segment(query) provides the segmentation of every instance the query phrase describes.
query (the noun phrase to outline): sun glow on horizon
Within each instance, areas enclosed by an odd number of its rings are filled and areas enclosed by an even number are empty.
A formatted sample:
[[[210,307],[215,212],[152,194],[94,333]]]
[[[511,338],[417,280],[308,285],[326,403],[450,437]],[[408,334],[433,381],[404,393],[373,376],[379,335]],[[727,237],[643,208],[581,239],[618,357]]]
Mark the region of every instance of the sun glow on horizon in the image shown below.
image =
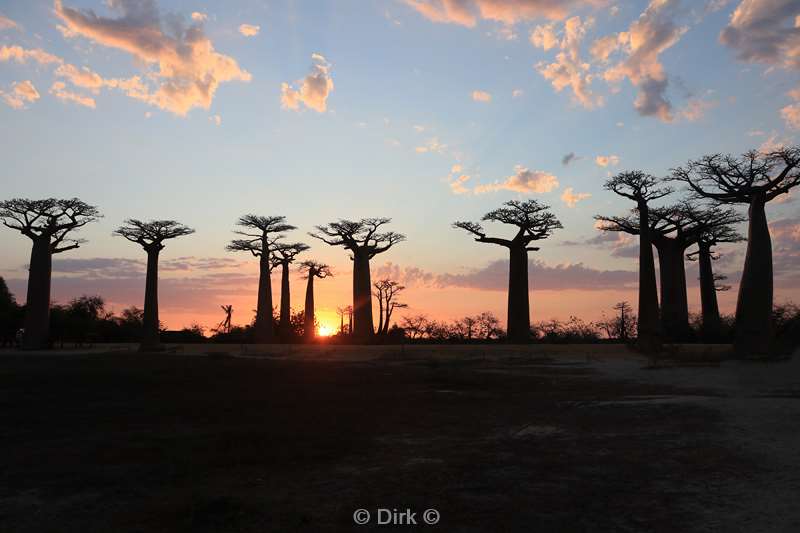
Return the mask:
[[[335,332],[335,328],[331,327],[327,325],[319,325],[318,328],[318,335],[322,337],[327,337],[332,336]]]

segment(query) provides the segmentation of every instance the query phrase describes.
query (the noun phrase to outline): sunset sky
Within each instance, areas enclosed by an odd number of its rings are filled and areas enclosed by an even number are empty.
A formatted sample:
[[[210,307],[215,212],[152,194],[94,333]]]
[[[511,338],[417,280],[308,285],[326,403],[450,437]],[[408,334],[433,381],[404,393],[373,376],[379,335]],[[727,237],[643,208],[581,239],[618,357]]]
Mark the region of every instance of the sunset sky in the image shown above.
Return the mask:
[[[350,303],[351,267],[344,251],[307,237],[313,226],[342,218],[386,216],[408,240],[373,260],[373,280],[387,274],[406,284],[407,313],[447,320],[490,309],[505,318],[506,250],[473,241],[466,233],[450,228],[454,220],[475,220],[507,200],[534,198],[550,205],[565,226],[531,255],[532,321],[576,315],[593,320],[619,300],[636,301],[636,241],[595,231],[593,215],[625,214],[632,205],[601,188],[605,179],[620,170],[641,169],[659,176],[701,154],[766,149],[796,142],[800,121],[800,3],[796,0],[571,0],[332,0],[328,1],[78,0],[0,0],[0,176],[3,198],[77,197],[99,206],[105,218],[79,232],[86,245],[55,257],[52,299],[61,303],[81,294],[101,294],[115,311],[143,302],[144,252],[111,232],[126,218],[171,218],[195,228],[197,234],[170,242],[162,253],[161,318],[171,329],[197,322],[211,327],[222,318],[221,304],[234,304],[234,323],[250,322],[255,305],[256,263],[252,257],[224,251],[241,214],[283,215],[299,229],[286,237],[313,246],[304,256],[330,263],[336,277],[317,282],[318,314],[326,325],[337,322],[335,308]],[[797,201],[791,197],[768,207],[775,253],[777,301],[800,300],[800,219]],[[31,241],[16,232],[0,227],[0,273],[22,302]],[[720,296],[724,312],[732,311],[744,246],[726,246],[716,269],[729,275],[735,289]],[[695,265],[688,263],[690,308],[699,309]],[[292,307],[302,308],[305,283],[295,274]],[[507,236],[510,230],[489,225],[489,232]],[[279,276],[272,276],[277,304]]]

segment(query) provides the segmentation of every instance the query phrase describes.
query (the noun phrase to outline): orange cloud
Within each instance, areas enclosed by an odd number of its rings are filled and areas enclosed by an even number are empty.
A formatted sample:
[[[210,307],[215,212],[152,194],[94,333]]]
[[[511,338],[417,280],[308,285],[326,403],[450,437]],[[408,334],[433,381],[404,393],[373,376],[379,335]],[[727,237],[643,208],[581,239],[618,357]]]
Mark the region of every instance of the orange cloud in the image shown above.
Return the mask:
[[[561,196],[561,199],[568,207],[573,208],[577,205],[577,203],[583,200],[591,197],[591,193],[575,193],[572,187],[566,188]]]
[[[333,81],[330,72],[331,66],[323,56],[315,53],[311,55],[313,62],[310,73],[304,78],[295,82],[300,85],[298,90],[287,83],[281,83],[281,103],[283,108],[298,111],[301,103],[305,106],[323,114],[327,109],[327,100],[334,87]]]
[[[0,30],[12,29],[16,29],[19,27],[17,23],[9,18],[4,16],[0,13]]]
[[[433,22],[458,24],[469,27],[475,26],[478,19],[491,20],[509,25],[517,22],[542,18],[560,20],[568,16],[572,10],[585,6],[595,7],[605,4],[607,0],[405,0],[405,3]]]
[[[0,61],[3,62],[12,60],[18,63],[24,64],[31,60],[43,65],[54,64],[63,64],[62,59],[41,49],[25,49],[16,45],[10,46],[4,45],[0,47]]]
[[[92,109],[96,108],[96,103],[93,98],[72,92],[66,89],[65,82],[54,82],[49,92],[61,101],[75,103],[82,106],[92,108]]]
[[[596,164],[603,167],[612,166],[616,166],[619,164],[620,160],[619,156],[615,155],[610,155],[606,156],[602,155],[598,155],[595,159]]]
[[[475,101],[482,102],[486,103],[491,101],[492,97],[490,93],[484,91],[476,90],[471,93],[471,98]]]
[[[137,78],[138,84],[135,91],[130,91],[127,95],[184,117],[192,108],[199,107],[208,109],[220,84],[229,81],[250,81],[251,74],[240,67],[234,58],[216,52],[210,39],[206,37],[199,23],[186,28],[182,27],[175,28],[172,35],[164,32],[155,2],[142,2],[134,0],[116,0],[109,5],[122,13],[118,19],[98,16],[92,11],[84,11],[63,6],[62,0],[55,0],[55,10],[69,32],[82,36],[102,45],[128,52],[138,61],[149,67],[146,78],[154,82],[156,87],[148,87]]]
[[[473,190],[475,194],[478,194],[503,190],[508,190],[523,193],[546,193],[560,186],[558,180],[554,175],[540,170],[532,171],[518,164],[515,168],[515,173],[501,182],[476,186]]]
[[[30,80],[24,80],[26,81],[17,82],[12,85],[12,93],[6,93],[0,90],[0,98],[13,109],[23,109],[26,103],[34,102],[40,98],[40,95]]]
[[[241,24],[238,29],[240,33],[244,36],[248,37],[252,37],[258,35],[260,31],[260,26],[256,25],[246,24]]]

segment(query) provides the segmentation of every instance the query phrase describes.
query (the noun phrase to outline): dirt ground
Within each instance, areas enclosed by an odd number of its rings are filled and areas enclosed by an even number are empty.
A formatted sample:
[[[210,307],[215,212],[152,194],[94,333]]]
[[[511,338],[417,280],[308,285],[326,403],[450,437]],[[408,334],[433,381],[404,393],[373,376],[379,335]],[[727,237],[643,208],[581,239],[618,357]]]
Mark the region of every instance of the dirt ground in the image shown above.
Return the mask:
[[[450,532],[553,531],[653,531],[800,532],[800,357],[778,363],[731,361],[709,366],[657,366],[633,355],[579,347],[529,352],[498,346],[433,357],[435,350],[356,350],[292,352],[236,357],[221,353],[184,355],[118,353],[0,354],[0,531],[29,533],[345,531],[437,530]],[[412,510],[418,526],[377,525],[378,509]],[[436,508],[440,517],[437,525],[424,524],[423,511]],[[353,515],[360,508],[371,514],[367,525],[355,525]]]

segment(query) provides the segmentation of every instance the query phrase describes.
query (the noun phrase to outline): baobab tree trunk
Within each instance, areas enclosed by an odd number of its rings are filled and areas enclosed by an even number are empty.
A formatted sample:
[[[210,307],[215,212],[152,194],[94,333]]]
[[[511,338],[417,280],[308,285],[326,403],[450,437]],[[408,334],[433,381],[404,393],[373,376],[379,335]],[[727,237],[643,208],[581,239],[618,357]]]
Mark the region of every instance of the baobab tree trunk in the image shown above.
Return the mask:
[[[700,289],[702,316],[702,336],[705,341],[714,341],[719,339],[721,328],[721,321],[714,278],[710,246],[701,242],[698,246],[699,248],[698,257],[700,280]]]
[[[291,328],[291,319],[290,315],[291,311],[290,304],[289,266],[289,263],[282,263],[281,282],[281,299],[280,306],[279,329],[280,336],[285,339],[289,336]]]
[[[763,355],[768,354],[772,339],[773,273],[771,240],[765,212],[765,199],[762,192],[753,198],[749,208],[749,221],[746,257],[739,289],[736,313],[736,331],[735,348],[741,355]]]
[[[305,301],[305,308],[304,312],[305,316],[304,323],[304,336],[308,341],[312,341],[316,336],[315,326],[314,279],[313,272],[309,271]]]
[[[352,332],[355,337],[364,340],[369,339],[374,335],[371,296],[371,279],[370,272],[369,257],[367,253],[363,251],[356,251],[353,255],[354,270],[353,273],[353,321]]]
[[[260,258],[259,271],[260,269],[256,317],[254,327],[254,339],[256,343],[268,343],[272,342],[274,335],[272,316],[272,306],[271,277],[268,253],[265,252]]]
[[[640,217],[639,286],[638,305],[637,341],[641,349],[648,351],[658,351],[661,346],[661,336],[657,288],[651,238],[649,228],[649,209],[646,202],[640,202],[638,206]]]
[[[527,250],[523,247],[510,247],[509,272],[508,307],[507,327],[508,331],[508,341],[514,343],[527,343],[530,337],[530,321]]]
[[[377,329],[377,334],[382,335],[384,327],[384,318],[383,297],[379,295],[379,323]]]
[[[387,307],[386,311],[385,312],[385,320],[382,326],[382,331],[381,329],[383,335],[388,335],[388,333],[392,312],[392,307]]]
[[[663,332],[666,338],[672,341],[686,340],[689,331],[688,316],[688,303],[684,259],[683,254],[685,250],[681,243],[671,240],[665,240],[658,245],[659,264],[661,287],[661,315]]]
[[[45,238],[38,238],[34,240],[30,259],[25,318],[24,324],[25,330],[23,341],[23,348],[27,350],[45,349],[48,345],[49,330],[50,290],[52,267],[52,255],[49,235]]]
[[[140,345],[140,351],[149,351],[159,349],[159,323],[158,300],[158,260],[160,250],[156,248],[147,250],[147,263],[144,306],[143,327],[144,328],[142,341]]]

